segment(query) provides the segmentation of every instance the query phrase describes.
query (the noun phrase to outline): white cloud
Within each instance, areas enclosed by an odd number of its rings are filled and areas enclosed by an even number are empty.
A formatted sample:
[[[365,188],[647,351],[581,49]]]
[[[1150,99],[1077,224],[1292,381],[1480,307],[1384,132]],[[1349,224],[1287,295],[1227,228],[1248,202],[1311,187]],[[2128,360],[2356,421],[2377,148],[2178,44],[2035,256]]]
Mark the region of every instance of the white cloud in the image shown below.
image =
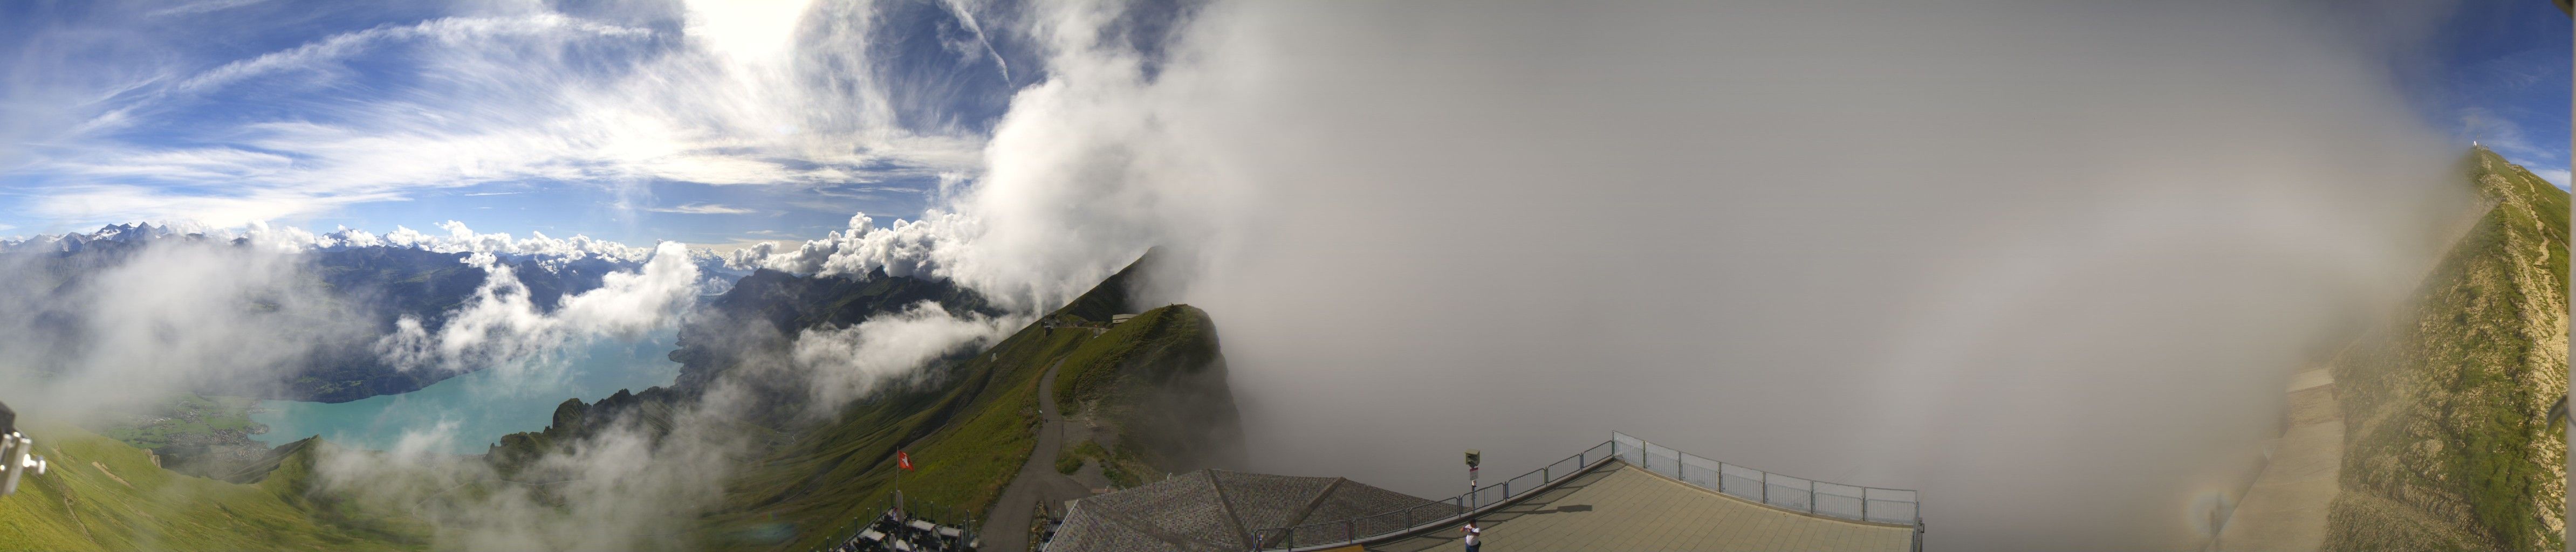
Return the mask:
[[[656,212],[690,214],[745,214],[757,212],[753,210],[716,204],[694,203],[675,207],[662,207],[650,208],[645,210]]]
[[[684,244],[665,242],[656,247],[640,271],[607,273],[600,288],[563,297],[553,311],[539,311],[527,287],[493,253],[477,251],[464,260],[487,272],[487,278],[467,303],[448,313],[444,325],[432,333],[417,317],[406,315],[397,320],[397,332],[380,339],[376,348],[403,370],[427,366],[459,371],[483,367],[514,367],[549,356],[568,345],[600,337],[631,337],[672,322],[694,303],[700,274]]]
[[[202,0],[146,12],[147,17],[163,17],[175,15],[188,15],[205,13],[242,7],[262,3],[268,0]]]
[[[70,420],[101,412],[140,408],[173,394],[223,388],[256,393],[276,390],[290,370],[321,349],[365,343],[364,330],[344,322],[360,316],[309,283],[299,256],[271,247],[234,247],[228,239],[148,241],[131,255],[93,267],[72,285],[64,285],[52,255],[0,255],[0,314],[0,348],[13,352],[0,358],[0,400],[24,411],[45,411]]]
[[[514,257],[533,256],[541,259],[550,271],[564,263],[593,257],[620,262],[643,262],[658,254],[657,249],[642,248],[576,235],[570,238],[552,238],[540,233],[534,233],[528,238],[516,238],[508,233],[483,233],[474,231],[461,222],[451,220],[440,223],[437,227],[446,231],[446,235],[427,234],[400,226],[381,238],[385,244],[440,252],[475,253]]]
[[[2561,188],[2568,188],[2570,184],[2570,171],[2563,169],[2530,169],[2533,174]]]
[[[829,232],[825,238],[803,242],[793,251],[783,251],[776,242],[764,242],[736,250],[727,265],[746,269],[765,268],[798,274],[862,276],[881,270],[894,277],[949,278],[942,263],[960,249],[961,240],[973,231],[974,221],[963,216],[935,211],[920,220],[896,220],[887,228],[875,228],[872,218],[863,213],[853,215],[848,229]]]
[[[429,40],[453,47],[477,41],[522,37],[561,39],[579,35],[637,38],[649,36],[651,31],[606,25],[573,19],[552,13],[542,13],[520,18],[444,18],[406,26],[382,26],[362,31],[340,34],[285,50],[231,63],[200,73],[180,82],[173,92],[183,94],[228,86],[246,79],[284,71],[330,69],[341,60],[384,42]]]
[[[62,184],[36,193],[27,210],[36,217],[69,222],[187,218],[227,225],[315,214],[355,203],[403,199],[420,189],[529,179],[586,182],[656,179],[730,185],[802,185],[973,170],[983,137],[963,130],[905,128],[898,119],[868,52],[871,6],[770,1],[689,6],[677,42],[646,28],[613,25],[542,11],[452,17],[345,33],[186,75],[144,81],[134,103],[105,113],[130,126],[196,107],[208,93],[256,93],[292,98],[329,93],[331,102],[306,102],[295,116],[186,129],[211,145],[172,149],[79,132],[44,138],[65,146],[17,171]],[[350,62],[364,58],[372,70],[416,71],[436,77],[347,99],[341,86],[355,75]]]
[[[1017,94],[971,183],[918,222],[877,230],[869,219],[800,246],[744,249],[744,260],[791,271],[834,274],[887,265],[952,279],[1020,309],[1060,303],[1150,245],[1172,247],[1176,267],[1149,295],[1206,306],[1224,325],[1231,382],[1246,404],[1299,405],[1245,418],[1269,468],[1330,472],[1422,490],[1448,479],[1430,469],[1320,452],[1362,448],[1420,457],[1453,447],[1419,438],[1429,428],[1512,433],[1480,446],[1534,459],[1630,426],[1753,465],[1813,466],[1813,475],[1952,496],[1952,541],[1969,548],[2044,548],[2103,541],[2190,546],[2183,521],[2193,489],[2235,479],[2271,430],[2280,387],[2307,345],[2407,289],[2428,253],[2407,240],[2435,225],[2424,206],[2463,202],[2443,192],[2448,150],[2406,107],[2354,36],[2265,7],[2165,4],[2135,9],[2036,9],[2007,3],[1871,6],[1666,4],[1606,10],[1475,5],[1222,2],[1208,6],[1157,59],[1106,35],[1122,28],[1118,4],[1038,3],[1019,31],[1049,46],[1045,80]],[[1588,408],[1607,396],[1637,407],[1618,412]],[[2070,451],[2044,459],[2011,451]]]
[[[963,350],[981,349],[1029,322],[1027,317],[953,316],[935,303],[923,302],[898,313],[881,315],[845,328],[806,329],[795,338],[791,358],[812,384],[809,388],[814,401],[807,411],[820,416],[837,413],[842,405],[865,395],[884,382],[914,375],[928,361]]]

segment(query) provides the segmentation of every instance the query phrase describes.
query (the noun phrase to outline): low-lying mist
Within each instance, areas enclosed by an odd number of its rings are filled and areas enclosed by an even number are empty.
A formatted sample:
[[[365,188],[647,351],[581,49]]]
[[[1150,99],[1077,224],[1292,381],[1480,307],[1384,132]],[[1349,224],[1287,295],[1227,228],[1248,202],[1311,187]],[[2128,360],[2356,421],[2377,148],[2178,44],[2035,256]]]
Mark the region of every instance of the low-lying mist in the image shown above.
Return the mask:
[[[2301,3],[2073,6],[2010,2],[1621,5],[1621,9],[1539,5],[1219,3],[1200,9],[1157,59],[1077,24],[1039,27],[1055,46],[1050,81],[1020,93],[987,152],[988,171],[957,208],[983,225],[966,260],[1114,259],[1156,241],[1196,259],[1160,296],[1206,307],[1222,329],[1258,471],[1344,476],[1432,498],[1464,491],[1459,449],[1482,448],[1493,480],[1567,456],[1620,431],[1722,461],[1832,482],[1922,490],[1931,550],[2186,548],[2207,530],[2193,498],[2238,489],[2278,421],[2285,381],[2358,324],[2386,312],[2421,273],[2468,198],[2449,170],[2463,148],[2426,129],[2402,101],[2385,56],[2409,27],[2387,10],[2343,12]],[[954,263],[963,280],[1007,280],[1007,272]],[[1067,7],[1058,21],[1103,23],[1117,18]]]

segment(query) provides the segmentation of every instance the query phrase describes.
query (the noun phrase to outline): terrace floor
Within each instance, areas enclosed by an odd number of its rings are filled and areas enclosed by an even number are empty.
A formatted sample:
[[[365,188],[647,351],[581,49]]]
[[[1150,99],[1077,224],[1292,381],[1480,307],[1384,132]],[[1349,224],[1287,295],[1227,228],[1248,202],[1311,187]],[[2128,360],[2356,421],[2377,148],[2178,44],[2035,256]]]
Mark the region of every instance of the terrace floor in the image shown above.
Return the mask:
[[[1484,552],[1551,550],[1759,551],[1877,551],[1898,552],[1912,550],[1912,528],[1834,520],[1786,511],[1731,497],[1614,461],[1547,491],[1535,493],[1482,518]],[[1366,547],[1371,551],[1402,552],[1461,552],[1465,550],[1455,526],[1423,535]]]

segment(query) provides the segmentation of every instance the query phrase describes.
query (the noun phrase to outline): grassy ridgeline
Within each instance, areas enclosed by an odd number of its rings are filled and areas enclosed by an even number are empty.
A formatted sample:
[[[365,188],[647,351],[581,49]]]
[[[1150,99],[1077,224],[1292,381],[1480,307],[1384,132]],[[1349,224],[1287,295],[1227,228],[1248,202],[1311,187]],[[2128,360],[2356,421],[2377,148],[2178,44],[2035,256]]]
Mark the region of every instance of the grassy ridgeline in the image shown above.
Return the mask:
[[[743,549],[799,550],[823,546],[848,519],[870,516],[890,502],[895,483],[893,456],[899,446],[910,453],[917,469],[902,474],[901,487],[910,505],[931,505],[964,516],[981,518],[1034,450],[1038,385],[1047,367],[1063,362],[1057,385],[1086,377],[1102,384],[1096,388],[1072,387],[1083,401],[1130,414],[1165,412],[1160,401],[1174,394],[1201,394],[1202,388],[1170,386],[1149,376],[1179,365],[1194,373],[1207,369],[1216,341],[1203,312],[1183,304],[1153,309],[1107,332],[1076,326],[1051,328],[1034,324],[956,368],[960,382],[937,396],[891,397],[856,405],[840,420],[799,440],[804,444],[779,453],[742,476],[729,496],[732,511],[711,517],[715,544]],[[1124,438],[1119,450],[1092,452],[1096,457],[1121,460],[1120,475],[1186,470],[1196,460],[1129,448],[1125,443],[1193,442],[1187,433]],[[789,542],[744,542],[725,539],[768,523],[788,523],[798,535]],[[1229,394],[1202,398],[1223,405],[1226,416],[1195,419],[1229,435],[1233,431],[1232,402]],[[1128,435],[1165,429],[1154,424],[1123,427]],[[1222,369],[1207,372],[1222,386]],[[1189,323],[1155,323],[1151,320],[1185,320]]]
[[[179,474],[155,466],[145,451],[106,437],[75,428],[39,426],[28,432],[51,463],[49,474],[24,478],[18,494],[0,499],[0,550],[88,551],[151,550],[393,550],[422,548],[426,541],[396,520],[375,520],[350,516],[306,496],[309,454],[294,455],[258,483],[240,484]]]
[[[2331,507],[2326,548],[2330,550],[2562,550],[2566,442],[2547,418],[2548,409],[2567,391],[2568,193],[2480,147],[2465,162],[2468,177],[2493,206],[2449,252],[2420,288],[2414,302],[2385,333],[2369,337],[2337,359],[2335,376],[2348,427],[2340,494]]]

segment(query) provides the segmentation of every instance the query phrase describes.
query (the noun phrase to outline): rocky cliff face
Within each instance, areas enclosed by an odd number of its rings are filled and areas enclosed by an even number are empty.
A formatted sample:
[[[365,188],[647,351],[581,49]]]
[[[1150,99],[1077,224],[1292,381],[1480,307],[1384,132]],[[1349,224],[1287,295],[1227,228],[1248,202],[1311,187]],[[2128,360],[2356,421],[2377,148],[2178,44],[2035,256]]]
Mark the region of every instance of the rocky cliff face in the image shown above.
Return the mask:
[[[2391,324],[2341,355],[2334,368],[2349,429],[2342,471],[2343,494],[2333,503],[2326,548],[2338,550],[2563,550],[2566,442],[2547,414],[2567,390],[2568,194],[2489,151],[2477,148],[2465,163],[2468,177],[2492,206],[2418,289],[2416,300]]]

